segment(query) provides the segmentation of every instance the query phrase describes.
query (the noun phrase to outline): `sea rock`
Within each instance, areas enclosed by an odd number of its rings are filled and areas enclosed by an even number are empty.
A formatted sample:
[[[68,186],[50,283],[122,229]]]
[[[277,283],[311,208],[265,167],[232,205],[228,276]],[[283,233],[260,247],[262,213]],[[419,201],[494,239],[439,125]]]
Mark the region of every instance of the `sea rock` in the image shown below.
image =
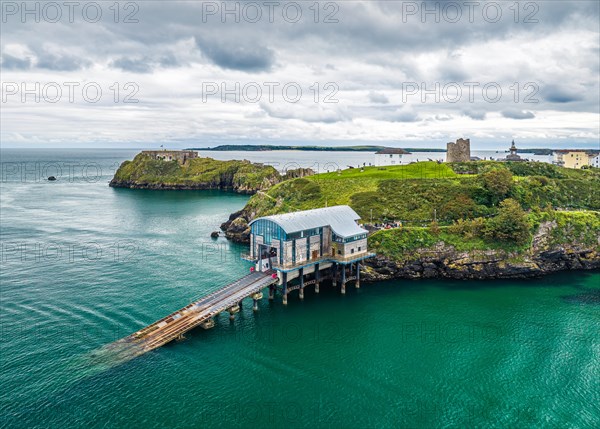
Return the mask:
[[[242,210],[234,213],[230,215],[229,220],[225,222],[221,225],[221,229],[225,232],[225,236],[232,241],[239,243],[248,244],[250,241],[250,231],[249,220],[246,213]]]

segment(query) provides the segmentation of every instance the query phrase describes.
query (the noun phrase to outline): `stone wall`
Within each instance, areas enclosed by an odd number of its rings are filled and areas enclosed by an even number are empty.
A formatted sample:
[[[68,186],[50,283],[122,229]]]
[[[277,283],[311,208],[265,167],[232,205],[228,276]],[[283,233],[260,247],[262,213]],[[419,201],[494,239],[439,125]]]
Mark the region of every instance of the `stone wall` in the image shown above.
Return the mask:
[[[148,155],[154,159],[159,160],[163,160],[170,161],[175,160],[180,163],[184,163],[188,159],[198,158],[198,154],[196,151],[180,150],[161,150],[159,151],[142,151],[142,153]]]

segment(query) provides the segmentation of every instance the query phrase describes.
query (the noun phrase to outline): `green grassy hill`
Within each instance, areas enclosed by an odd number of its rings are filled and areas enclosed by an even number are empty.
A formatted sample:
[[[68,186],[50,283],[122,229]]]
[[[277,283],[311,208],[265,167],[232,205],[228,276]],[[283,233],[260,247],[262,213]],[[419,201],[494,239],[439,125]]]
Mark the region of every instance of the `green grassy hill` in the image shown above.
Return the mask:
[[[600,201],[600,170],[571,170],[549,164],[521,162],[517,163],[502,163],[489,161],[458,164],[439,164],[435,162],[414,163],[406,166],[370,167],[326,173],[282,182],[253,196],[239,216],[236,233],[242,232],[250,219],[262,216],[347,203],[355,209],[365,223],[401,222],[402,228],[378,231],[369,237],[370,247],[379,254],[397,258],[417,248],[426,248],[441,242],[459,251],[494,250],[523,252],[531,248],[533,238],[542,222],[553,222],[553,231],[557,242],[570,243],[574,241],[598,246],[600,233]]]
[[[499,202],[506,198],[514,198],[526,209],[552,207],[559,208],[600,210],[600,173],[596,171],[570,170],[552,165],[539,163],[511,163],[483,162],[459,164],[439,164],[435,162],[421,162],[403,166],[375,167],[358,168],[321,174],[283,182],[270,188],[266,193],[260,193],[252,197],[246,208],[257,216],[342,204],[348,204],[356,210],[365,222],[380,222],[388,220],[396,220],[412,226],[427,225],[435,216],[441,225],[449,225],[459,219],[469,219],[494,216],[497,212]],[[503,171],[513,178],[504,194],[494,187],[494,174],[489,171]]]

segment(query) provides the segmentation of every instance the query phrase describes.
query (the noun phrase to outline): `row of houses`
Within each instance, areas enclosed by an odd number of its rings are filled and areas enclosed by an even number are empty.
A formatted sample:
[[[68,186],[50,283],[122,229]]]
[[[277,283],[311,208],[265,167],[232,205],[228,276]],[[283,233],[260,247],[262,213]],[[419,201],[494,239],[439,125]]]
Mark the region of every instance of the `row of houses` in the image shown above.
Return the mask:
[[[588,166],[596,168],[600,168],[600,153],[596,152],[590,152],[589,150],[571,149],[567,149],[565,150],[560,150],[554,151],[553,156],[554,156],[553,163],[560,166],[567,168],[580,169]]]

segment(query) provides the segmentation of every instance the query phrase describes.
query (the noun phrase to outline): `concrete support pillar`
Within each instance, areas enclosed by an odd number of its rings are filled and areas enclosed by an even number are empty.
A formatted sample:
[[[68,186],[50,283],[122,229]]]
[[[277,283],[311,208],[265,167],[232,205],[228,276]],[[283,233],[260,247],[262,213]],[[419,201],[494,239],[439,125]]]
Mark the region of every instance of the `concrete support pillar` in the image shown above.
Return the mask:
[[[356,281],[355,286],[358,290],[360,287],[360,262],[357,262],[356,265]]]
[[[303,287],[299,289],[299,297],[302,301],[304,298],[304,289]]]
[[[299,274],[300,287],[299,292],[299,297],[302,301],[304,298],[304,269],[300,267]]]
[[[341,279],[341,293],[344,294],[346,293],[346,287],[345,289],[346,283],[346,269],[345,265],[342,266]]]
[[[286,305],[287,305],[287,273],[284,272],[283,275],[283,283],[282,288],[283,300],[283,304]]]
[[[255,299],[253,301],[253,311],[258,311],[258,301],[259,300]]]
[[[270,301],[274,300],[275,286],[271,285],[270,287],[269,285],[269,294],[268,298]]]
[[[316,264],[315,265],[315,277],[316,281],[315,286],[315,293],[319,294],[319,290],[320,272],[320,268],[318,263]]]
[[[229,319],[232,323],[235,319],[235,315],[234,313],[230,313]]]
[[[332,284],[334,288],[337,286],[337,274],[338,268],[336,263],[333,263],[332,269],[333,271],[333,279]]]

